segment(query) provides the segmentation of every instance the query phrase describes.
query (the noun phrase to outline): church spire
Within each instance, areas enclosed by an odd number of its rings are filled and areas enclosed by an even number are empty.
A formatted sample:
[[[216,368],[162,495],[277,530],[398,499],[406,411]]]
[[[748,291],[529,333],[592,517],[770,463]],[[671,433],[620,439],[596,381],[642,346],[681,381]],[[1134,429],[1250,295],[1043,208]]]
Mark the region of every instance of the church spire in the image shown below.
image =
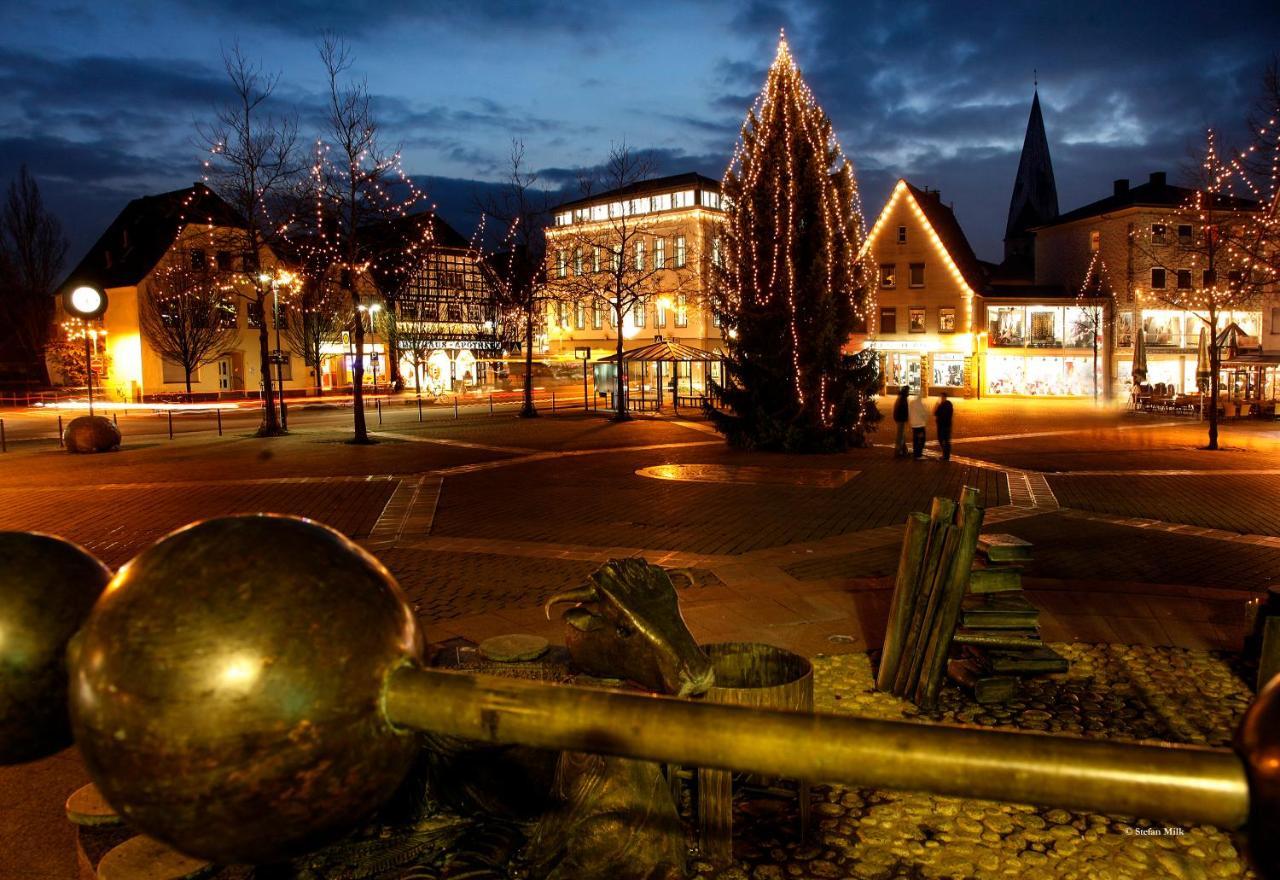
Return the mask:
[[[1005,261],[1016,259],[1029,260],[1033,258],[1032,237],[1028,230],[1059,216],[1056,187],[1037,89],[1034,94],[1011,200],[1005,235]]]

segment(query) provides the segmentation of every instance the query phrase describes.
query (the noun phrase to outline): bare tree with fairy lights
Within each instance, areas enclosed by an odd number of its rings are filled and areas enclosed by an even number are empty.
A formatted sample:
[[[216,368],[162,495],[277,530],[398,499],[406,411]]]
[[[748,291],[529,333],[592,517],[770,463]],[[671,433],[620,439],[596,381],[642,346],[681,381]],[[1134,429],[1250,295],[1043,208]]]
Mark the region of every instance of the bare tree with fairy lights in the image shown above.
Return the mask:
[[[143,283],[139,292],[139,317],[141,331],[151,347],[163,358],[182,368],[186,393],[192,393],[192,376],[202,366],[212,363],[235,347],[237,336],[234,294],[232,286],[213,269],[193,267],[189,255],[180,249],[171,252],[165,264]]]
[[[878,365],[873,352],[845,353],[844,348],[870,304],[869,277],[860,264],[865,231],[854,171],[835,139],[830,123],[801,76],[783,36],[761,92],[742,127],[740,142],[725,178],[726,218],[722,237],[724,261],[717,272],[713,306],[726,336],[726,378],[715,390],[724,404],[710,413],[715,424],[733,446],[788,451],[831,451],[864,444],[879,419],[872,390],[878,385]]]

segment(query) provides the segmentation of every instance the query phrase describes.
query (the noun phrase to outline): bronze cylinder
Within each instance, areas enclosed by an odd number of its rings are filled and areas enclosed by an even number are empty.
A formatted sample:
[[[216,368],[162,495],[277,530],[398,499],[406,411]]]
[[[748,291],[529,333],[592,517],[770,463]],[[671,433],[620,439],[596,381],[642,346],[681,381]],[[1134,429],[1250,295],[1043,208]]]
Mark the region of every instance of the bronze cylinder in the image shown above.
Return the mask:
[[[1241,828],[1249,814],[1249,794],[1243,763],[1231,751],[1196,747],[1157,746],[750,708],[467,675],[403,666],[390,676],[383,706],[393,724],[489,742],[598,752],[700,767],[710,767],[882,788],[1209,824],[1228,829]]]

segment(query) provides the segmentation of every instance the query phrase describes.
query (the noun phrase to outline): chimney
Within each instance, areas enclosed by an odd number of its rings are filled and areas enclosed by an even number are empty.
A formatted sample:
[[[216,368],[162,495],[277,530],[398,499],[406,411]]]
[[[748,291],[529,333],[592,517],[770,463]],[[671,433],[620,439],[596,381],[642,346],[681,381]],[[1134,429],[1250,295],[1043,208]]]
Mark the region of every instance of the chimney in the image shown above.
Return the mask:
[[[1149,176],[1149,184],[1155,187],[1162,187],[1166,186],[1166,172],[1160,171],[1162,172],[1152,172]]]
[[[1129,179],[1116,179],[1113,183],[1113,191],[1115,196],[1119,196],[1128,192],[1129,188]]]

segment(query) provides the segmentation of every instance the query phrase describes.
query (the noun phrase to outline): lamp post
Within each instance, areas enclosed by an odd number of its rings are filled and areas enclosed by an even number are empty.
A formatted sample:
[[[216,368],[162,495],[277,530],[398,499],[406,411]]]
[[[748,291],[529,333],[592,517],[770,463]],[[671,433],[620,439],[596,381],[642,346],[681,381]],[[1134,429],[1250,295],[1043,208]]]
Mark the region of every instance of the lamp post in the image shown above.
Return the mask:
[[[284,359],[280,333],[279,290],[280,284],[290,284],[294,277],[288,272],[281,272],[274,276],[261,275],[259,280],[270,283],[273,296],[273,321],[275,329],[275,341],[276,347],[272,357],[275,362],[277,378],[277,390],[279,395],[281,427],[287,431],[287,406],[285,399],[282,374]]]
[[[376,315],[381,309],[381,305],[377,303],[373,303],[367,306],[362,305],[358,307],[361,312],[367,312],[369,316],[369,329],[371,335],[376,335]],[[373,374],[374,392],[376,396],[378,380],[377,376],[378,362],[378,355],[376,349],[370,351],[370,358]]]
[[[95,287],[84,285],[75,288],[65,297],[64,306],[70,312],[86,322],[84,336],[89,413],[90,417],[94,415],[93,394],[93,375],[90,332],[87,321],[101,316],[105,311],[107,304],[107,298],[104,292]]]

